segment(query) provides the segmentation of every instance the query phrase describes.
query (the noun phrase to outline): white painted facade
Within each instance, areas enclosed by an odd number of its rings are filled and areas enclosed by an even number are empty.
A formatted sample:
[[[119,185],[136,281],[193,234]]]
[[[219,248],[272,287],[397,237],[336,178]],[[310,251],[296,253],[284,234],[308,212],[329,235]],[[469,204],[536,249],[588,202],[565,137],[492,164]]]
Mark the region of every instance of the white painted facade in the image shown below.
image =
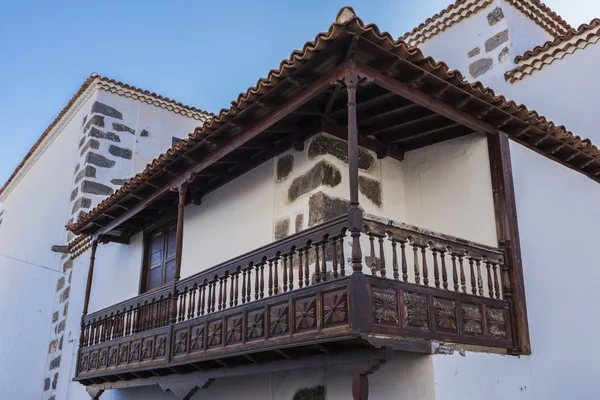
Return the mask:
[[[71,236],[66,233],[64,226],[81,211],[86,211],[100,202],[105,196],[84,192],[83,181],[101,184],[115,190],[121,183],[110,181],[127,179],[171,145],[172,137],[183,137],[202,124],[200,120],[164,109],[166,102],[159,98],[144,97],[131,90],[101,81],[93,75],[91,84],[86,88],[37,148],[2,195],[2,222],[0,226],[0,342],[0,358],[12,361],[0,363],[0,399],[27,399],[68,398],[54,390],[61,379],[68,381],[73,375],[67,362],[77,343],[77,320],[81,315],[83,296],[79,289],[86,284],[76,281],[83,272],[71,267],[68,258],[51,251],[52,245],[66,245]],[[92,127],[85,130],[85,123],[94,115],[103,115],[92,111],[97,102],[120,111],[122,118],[114,118],[104,115],[104,128],[98,127],[103,132],[111,132],[119,138],[111,140],[90,136]],[[106,158],[113,166],[105,168],[90,164],[87,156],[91,152]],[[95,176],[86,176],[78,180],[77,175],[87,165],[95,167]],[[132,152],[123,157],[110,154],[112,145]],[[76,198],[87,197],[90,201],[89,206],[76,209]],[[112,123],[124,124],[134,132],[116,130]],[[90,139],[97,140],[98,146],[86,149],[85,145]],[[119,281],[106,276],[108,285],[114,287]],[[121,257],[136,254],[123,251]],[[114,93],[114,88],[119,88],[119,94]],[[59,371],[62,376],[54,378]]]
[[[583,400],[598,398],[595,381],[600,353],[593,344],[600,323],[589,318],[598,299],[595,289],[600,276],[593,260],[600,215],[594,208],[600,198],[600,187],[592,180],[511,142],[511,148],[533,355],[519,357],[470,351],[431,355],[399,355],[370,377],[371,400],[403,398],[432,400],[485,399],[561,400],[567,398]],[[490,5],[419,45],[424,53],[461,71],[467,79],[474,80],[468,66],[479,58],[491,58],[494,66],[476,79],[512,100],[522,103],[596,143],[600,142],[594,95],[600,91],[600,79],[594,69],[600,59],[600,47],[592,45],[510,85],[503,74],[514,66],[514,57],[550,39],[550,35],[504,0],[494,0]],[[497,242],[486,136],[474,134],[407,153],[402,163],[386,157],[360,173],[382,183],[382,206],[378,206],[361,194],[360,201],[365,212],[496,247]],[[320,157],[340,169],[341,183],[335,187],[318,187],[290,204],[286,193],[292,181],[308,171],[317,162],[304,152],[288,151],[295,158],[292,173],[281,182],[276,179],[277,159],[270,160],[203,198],[200,206],[186,206],[182,268],[183,278],[273,241],[277,221],[290,217],[290,234],[295,232],[295,215],[304,214],[303,228],[307,228],[309,195],[322,191],[331,197],[348,198],[347,164],[330,155]],[[65,242],[63,226],[72,213],[73,168],[81,157],[77,147],[81,133],[81,121],[95,99],[91,97],[5,199],[0,232],[0,252],[62,271],[60,255],[49,251],[51,245]],[[48,323],[52,315],[57,273],[0,258],[0,291],[4,299],[0,313],[0,341],[16,344],[0,347],[0,359],[17,360],[25,347],[33,354],[26,364],[0,363],[0,399],[40,398],[40,387],[48,366]],[[140,170],[171,143],[171,136],[184,137],[198,122],[145,103],[99,90],[97,99],[124,113],[123,123],[136,130],[130,139],[134,157],[128,164],[119,160],[115,170],[96,177],[100,181],[126,177]],[[192,398],[289,400],[299,388],[325,385],[328,399],[350,399],[350,378],[334,369],[320,368],[217,380]],[[111,244],[99,246],[89,309],[90,313],[138,295],[143,251],[143,234],[136,235],[129,245]],[[80,322],[89,255],[89,250],[74,261],[59,378],[55,392],[55,399],[89,399],[84,387],[71,381],[75,370]],[[155,386],[106,391],[101,399],[173,399],[173,395]],[[510,39],[486,53],[486,40],[507,29]],[[486,15],[500,6],[505,17],[491,26]],[[37,207],[40,191],[50,194],[44,198],[44,208]],[[8,326],[39,327],[43,329],[4,329]],[[468,53],[479,46],[480,54],[469,58]],[[137,137],[143,129],[151,134],[147,137]],[[505,46],[509,54],[498,59]],[[41,251],[31,252],[32,242]],[[48,171],[58,171],[49,179]],[[37,380],[40,385],[25,384]]]

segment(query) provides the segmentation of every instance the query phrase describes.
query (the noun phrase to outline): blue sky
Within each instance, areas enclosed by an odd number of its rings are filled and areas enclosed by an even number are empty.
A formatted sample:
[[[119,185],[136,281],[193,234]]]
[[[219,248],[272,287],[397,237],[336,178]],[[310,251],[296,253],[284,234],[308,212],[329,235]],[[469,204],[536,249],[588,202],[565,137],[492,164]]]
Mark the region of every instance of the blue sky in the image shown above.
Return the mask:
[[[239,93],[255,83],[289,54],[329,26],[342,6],[350,4],[365,22],[373,22],[398,37],[447,6],[451,0],[365,0],[241,1],[163,1],[105,0],[101,2],[56,1],[13,1],[3,3],[0,14],[0,185],[5,181],[40,135],[65,105],[86,78],[93,72],[161,94],[192,106],[215,112],[228,105]],[[600,15],[600,0],[546,0],[547,4],[574,26]]]

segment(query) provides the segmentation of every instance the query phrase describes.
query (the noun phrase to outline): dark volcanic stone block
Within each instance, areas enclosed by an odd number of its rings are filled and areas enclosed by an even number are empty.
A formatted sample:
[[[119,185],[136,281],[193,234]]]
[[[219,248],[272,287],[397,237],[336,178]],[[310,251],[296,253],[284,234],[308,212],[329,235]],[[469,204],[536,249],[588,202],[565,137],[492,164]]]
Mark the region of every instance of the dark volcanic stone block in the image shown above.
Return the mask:
[[[316,164],[308,171],[304,174],[294,179],[288,191],[288,200],[291,202],[295,201],[297,198],[323,185],[334,187],[341,183],[341,173],[334,165],[324,160],[322,160]]]
[[[496,7],[495,9],[490,12],[487,16],[488,22],[490,26],[493,26],[504,18],[503,10],[499,7]]]
[[[113,129],[118,132],[128,132],[132,134],[135,134],[135,130],[123,124],[114,122],[112,124]]]
[[[382,195],[381,184],[379,181],[363,176],[359,176],[359,191],[366,197],[379,207],[382,205]]]
[[[509,39],[509,33],[508,29],[498,33],[487,40],[486,40],[485,44],[485,48],[486,52],[489,52],[493,50],[499,46],[503,43],[507,42]]]
[[[330,197],[321,192],[319,192],[312,195],[309,200],[309,219],[308,226],[310,227],[333,219],[340,216],[348,213],[348,209],[350,204],[348,200],[344,199]]]
[[[307,388],[299,389],[294,396],[293,400],[326,400],[325,393],[325,386],[318,386],[313,388]]]
[[[290,221],[288,217],[284,219],[280,220],[275,223],[275,240],[278,240],[287,237],[289,234],[290,225]]]
[[[99,149],[100,145],[100,142],[94,139],[90,139],[83,147],[80,152],[80,155],[83,156],[83,155],[87,150],[92,149],[96,150]]]
[[[91,166],[87,166],[76,174],[75,183],[77,183],[82,179],[85,177],[89,177],[94,178],[96,177],[96,168]]]
[[[472,77],[476,78],[484,74],[492,68],[493,64],[493,60],[490,58],[484,58],[476,61],[469,65],[469,72]]]
[[[98,166],[98,167],[107,168],[112,168],[116,163],[115,161],[111,160],[101,155],[90,151],[87,155],[86,158],[86,163],[87,163]]]
[[[92,181],[84,180],[82,184],[82,192],[96,195],[100,195],[107,196],[113,193],[113,189],[110,187],[101,183]]]
[[[59,367],[60,365],[61,358],[60,355],[59,355],[51,361],[49,368],[51,370],[53,370]]]
[[[111,179],[111,184],[119,186],[122,186],[126,181],[126,179],[120,179],[114,178],[116,179]]]
[[[337,158],[345,163],[348,163],[348,146],[347,141],[326,135],[319,135],[310,142],[308,149],[308,154],[309,158],[313,158],[317,156],[329,154]],[[375,158],[367,151],[359,147],[359,157],[358,164],[360,169],[367,170],[374,164]]]
[[[73,206],[72,213],[76,213],[79,209],[84,208],[89,208],[91,205],[91,199],[83,197],[81,197],[75,201]]]
[[[277,162],[277,169],[276,178],[278,182],[283,180],[289,176],[293,169],[294,156],[290,154],[284,156],[279,158]]]
[[[104,123],[104,117],[100,115],[93,115],[85,125],[84,130],[84,132],[88,132],[86,131],[93,125],[95,125],[102,128],[105,126]]]
[[[302,229],[303,231],[304,219],[304,214],[297,214],[295,220],[295,231],[296,233],[301,231]]]
[[[122,120],[123,116],[121,112],[120,112],[114,108],[107,105],[103,103],[96,101],[92,106],[91,112],[94,113],[98,113],[107,116]]]
[[[100,130],[93,127],[90,131],[89,136],[94,137],[102,139],[106,139],[115,142],[121,142],[120,137],[116,134],[112,132],[105,132]]]
[[[127,159],[131,159],[132,157],[132,151],[128,149],[122,148],[114,145],[110,145],[109,149],[109,153],[113,155],[114,156],[123,158]]]

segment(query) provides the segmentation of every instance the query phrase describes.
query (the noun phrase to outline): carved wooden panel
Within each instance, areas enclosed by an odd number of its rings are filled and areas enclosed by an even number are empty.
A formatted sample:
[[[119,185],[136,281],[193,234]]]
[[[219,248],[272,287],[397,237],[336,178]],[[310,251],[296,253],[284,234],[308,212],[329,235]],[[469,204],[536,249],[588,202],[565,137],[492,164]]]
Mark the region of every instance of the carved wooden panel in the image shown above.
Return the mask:
[[[406,327],[427,330],[429,329],[429,309],[426,295],[422,295],[414,293],[404,292],[404,306]]]
[[[98,367],[99,369],[104,368],[106,368],[108,364],[108,348],[102,348],[99,352],[99,356]]]
[[[182,355],[187,354],[188,350],[188,330],[186,327],[185,329],[175,330],[173,338],[173,349],[174,355]]]
[[[157,336],[156,339],[155,345],[154,358],[165,358],[166,350],[166,345],[167,339],[166,335],[162,335],[164,336]]]
[[[137,340],[132,342],[130,346],[129,361],[130,363],[135,362],[137,362],[136,363],[140,361],[140,353],[141,341]]]
[[[434,297],[433,302],[435,311],[436,329],[439,331],[449,332],[453,333],[457,333],[458,323],[457,325],[456,308],[456,302],[452,300],[443,299]]]
[[[241,342],[242,336],[243,315],[239,314],[239,315],[228,317],[226,321],[227,326],[226,335],[227,344]]]
[[[119,365],[126,364],[128,363],[129,359],[129,343],[123,343],[119,345],[118,357],[118,361],[117,361]]]
[[[153,336],[150,338],[144,338],[142,341],[141,360],[143,361],[147,361],[152,359],[154,340]]]
[[[289,308],[288,303],[285,303],[269,307],[269,336],[275,336],[287,333],[289,332]]]
[[[88,371],[89,367],[89,353],[83,353],[80,358],[80,363],[79,367],[80,371]]]
[[[258,339],[264,337],[264,312],[261,310],[254,311],[248,312],[247,319],[247,340]]]
[[[462,332],[467,335],[482,336],[483,333],[482,328],[482,320],[481,309],[479,305],[464,303],[460,306],[462,307],[463,318],[463,325]]]
[[[373,287],[372,296],[373,318],[375,323],[384,324],[389,324],[399,326],[399,316],[397,294],[396,290],[387,290]]]
[[[97,369],[98,363],[98,351],[92,351],[90,355],[89,368],[90,370],[94,370]]]
[[[222,321],[218,321],[210,322],[208,325],[207,341],[207,345],[209,348],[219,346],[222,344]]]
[[[315,297],[310,297],[308,298],[300,299],[295,301],[295,327],[296,331],[310,330],[316,328],[316,301]]]
[[[507,339],[506,320],[505,313],[504,309],[488,307],[486,308],[487,326],[487,335],[495,339]]]
[[[343,323],[348,320],[347,292],[346,289],[323,294],[323,312],[324,326],[326,327]]]
[[[194,325],[191,327],[190,348],[190,352],[192,353],[200,351],[204,349],[204,333],[205,327],[204,323],[199,325]]]
[[[118,352],[117,346],[110,346],[108,352],[108,365],[109,367],[116,366],[117,362],[117,350]]]

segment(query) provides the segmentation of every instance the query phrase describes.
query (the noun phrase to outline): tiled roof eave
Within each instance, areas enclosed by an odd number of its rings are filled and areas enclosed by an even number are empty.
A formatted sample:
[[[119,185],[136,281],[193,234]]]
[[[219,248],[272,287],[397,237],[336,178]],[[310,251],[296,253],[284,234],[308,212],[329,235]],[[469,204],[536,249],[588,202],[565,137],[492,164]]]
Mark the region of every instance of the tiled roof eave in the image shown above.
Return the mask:
[[[295,50],[288,59],[282,61],[278,69],[271,70],[266,78],[260,79],[256,85],[239,95],[230,108],[221,110],[219,114],[214,116],[201,127],[196,129],[189,137],[171,148],[148,165],[145,170],[128,180],[120,189],[103,201],[85,217],[68,227],[72,231],[79,232],[107,209],[126,197],[147,180],[175,159],[197,144],[203,141],[221,126],[230,122],[237,113],[249,107],[272,89],[295,68],[297,64],[309,59],[316,52],[324,52],[330,43],[345,36],[360,36],[391,53],[425,70],[430,74],[452,86],[463,94],[467,100],[479,103],[486,108],[490,106],[505,114],[502,125],[516,121],[521,133],[514,135],[517,140],[524,141],[533,133],[530,139],[541,142],[547,138],[553,143],[562,142],[577,153],[574,157],[583,156],[600,166],[600,156],[596,147],[588,140],[574,135],[563,126],[557,126],[535,112],[495,94],[493,90],[486,88],[480,82],[472,83],[467,82],[459,71],[450,71],[445,63],[437,62],[430,57],[425,57],[419,49],[408,45],[402,40],[396,40],[387,33],[381,33],[378,27],[372,24],[366,25],[353,14],[342,22],[333,23],[327,32],[318,34],[314,40],[306,43],[302,50]],[[595,180],[600,181],[597,176],[591,176]],[[553,154],[548,156],[557,159]]]

